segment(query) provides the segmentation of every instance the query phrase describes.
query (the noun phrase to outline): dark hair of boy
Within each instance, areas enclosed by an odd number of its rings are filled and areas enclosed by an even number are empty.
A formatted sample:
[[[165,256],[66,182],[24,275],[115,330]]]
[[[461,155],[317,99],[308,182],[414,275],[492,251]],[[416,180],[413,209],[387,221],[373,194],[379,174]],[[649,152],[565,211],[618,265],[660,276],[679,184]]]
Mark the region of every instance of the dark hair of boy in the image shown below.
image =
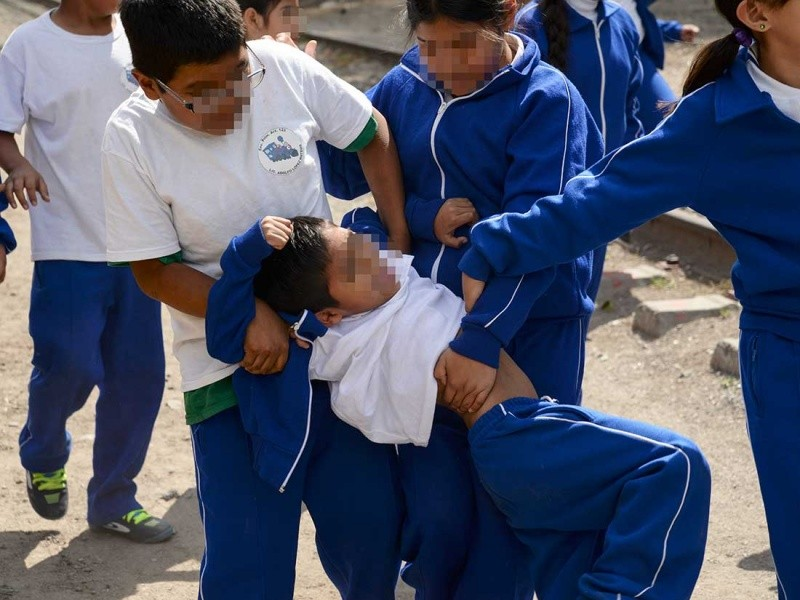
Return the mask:
[[[147,76],[167,83],[173,78],[180,67],[190,64],[212,64],[228,54],[237,52],[245,43],[245,29],[240,8],[234,0],[123,0],[120,4],[120,17],[131,48],[134,67]]]
[[[431,22],[441,17],[467,23],[482,23],[498,34],[504,32],[516,11],[517,2],[513,0],[406,0],[406,9],[408,22],[412,32],[423,22]]]
[[[548,43],[548,54],[544,59],[550,64],[563,72],[567,69],[568,63],[569,31],[570,30],[567,4],[567,0],[540,0],[539,9],[542,16],[542,24]],[[597,0],[598,7],[601,0]]]
[[[280,0],[237,0],[242,13],[249,8],[251,8],[261,15],[266,15],[270,12],[279,4]]]
[[[715,0],[716,10],[728,21],[733,30],[727,35],[708,44],[702,48],[693,62],[683,88],[683,94],[687,95],[722,76],[733,64],[742,45],[737,38],[737,31],[742,30],[752,36],[747,26],[737,17],[737,9],[742,0]],[[764,4],[771,7],[780,7],[786,4],[789,0],[763,0]]]
[[[282,250],[273,252],[269,257],[262,261],[261,269],[253,283],[255,296],[270,305],[274,310],[299,315],[305,308],[315,313],[325,308],[337,307],[338,303],[330,294],[327,277],[332,257],[323,235],[324,229],[330,225],[327,221],[313,217],[296,217],[292,219],[293,231],[289,241]]]

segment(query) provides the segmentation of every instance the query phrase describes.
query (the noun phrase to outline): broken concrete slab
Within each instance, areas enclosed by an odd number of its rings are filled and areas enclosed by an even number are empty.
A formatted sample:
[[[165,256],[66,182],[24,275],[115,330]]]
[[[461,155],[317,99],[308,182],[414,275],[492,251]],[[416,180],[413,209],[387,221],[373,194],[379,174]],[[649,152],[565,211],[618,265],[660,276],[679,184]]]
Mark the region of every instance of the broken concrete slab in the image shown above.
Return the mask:
[[[728,311],[735,309],[739,303],[718,294],[713,294],[684,299],[661,300],[644,302],[637,309],[634,316],[633,329],[651,337],[660,337],[677,325],[704,318],[722,316]]]

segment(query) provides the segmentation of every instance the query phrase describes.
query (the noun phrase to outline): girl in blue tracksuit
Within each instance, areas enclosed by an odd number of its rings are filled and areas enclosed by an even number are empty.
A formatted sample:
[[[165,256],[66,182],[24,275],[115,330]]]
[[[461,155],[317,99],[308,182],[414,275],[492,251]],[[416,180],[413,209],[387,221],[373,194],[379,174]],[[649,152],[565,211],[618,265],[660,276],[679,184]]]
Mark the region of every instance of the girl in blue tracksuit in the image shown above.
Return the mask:
[[[717,7],[735,30],[707,47],[697,58],[685,85],[685,97],[655,132],[618,150],[568,184],[563,195],[544,198],[525,214],[494,217],[473,227],[471,245],[460,265],[469,277],[484,281],[494,273],[521,274],[564,262],[668,210],[687,205],[706,215],[738,253],[732,272],[733,286],[742,305],[740,351],[742,382],[750,436],[765,505],[781,598],[800,598],[800,566],[794,546],[800,534],[796,511],[800,501],[800,438],[797,434],[800,405],[800,241],[795,225],[800,217],[796,178],[800,160],[800,4],[795,0],[767,0],[741,4],[736,0],[716,0]],[[471,298],[480,285],[466,279],[466,295]]]
[[[538,46],[527,37],[503,33],[513,18],[513,3],[497,0],[434,2],[430,0],[408,0],[407,5],[411,28],[419,43],[368,95],[391,125],[403,167],[407,218],[411,229],[416,270],[461,295],[461,276],[458,266],[467,242],[467,226],[478,218],[526,209],[546,190],[557,192],[568,179],[602,156],[602,141],[585,103],[562,73],[541,61]],[[408,512],[404,535],[405,559],[411,563],[403,575],[422,598],[531,598],[532,590],[520,566],[521,549],[500,515],[471,472],[465,427],[456,415],[439,410],[428,448],[400,447],[401,470]],[[506,349],[542,392],[570,404],[579,403],[583,368],[584,322],[594,306],[587,292],[591,276],[591,251],[557,268],[551,285],[540,298],[524,293],[524,278],[503,297],[495,295],[472,312],[484,316],[481,324],[468,320],[437,369],[455,406],[470,406],[488,380],[491,387],[502,342],[491,333],[491,324],[526,304],[515,335]],[[340,197],[355,197],[367,190],[356,174],[342,174],[346,169],[333,157],[327,167],[326,190]],[[473,503],[478,503],[480,517],[471,528]]]
[[[665,43],[692,42],[700,31],[695,25],[683,24],[677,21],[657,19],[649,7],[657,0],[620,0],[619,4],[623,6],[633,19],[639,33],[641,42],[640,53],[644,73],[643,82],[638,94],[640,109],[639,117],[647,133],[653,130],[664,117],[664,103],[675,102],[677,98],[659,70],[664,68],[665,58]]]
[[[532,37],[539,46],[544,60],[565,73],[581,94],[601,131],[606,154],[641,135],[644,131],[637,115],[639,107],[637,98],[642,82],[642,68],[638,53],[639,39],[636,27],[628,14],[618,4],[595,0],[543,0],[529,4],[517,14],[516,25],[518,30]],[[599,289],[606,250],[604,245],[594,251],[592,280],[589,291],[590,298],[595,301]]]

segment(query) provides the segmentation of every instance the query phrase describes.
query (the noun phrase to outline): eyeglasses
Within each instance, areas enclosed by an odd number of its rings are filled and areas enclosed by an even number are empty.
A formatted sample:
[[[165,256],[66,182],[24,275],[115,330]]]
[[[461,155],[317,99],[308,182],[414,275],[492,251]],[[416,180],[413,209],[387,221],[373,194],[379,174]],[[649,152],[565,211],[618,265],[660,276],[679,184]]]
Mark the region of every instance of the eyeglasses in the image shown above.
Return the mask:
[[[169,94],[185,108],[195,114],[209,114],[217,112],[222,102],[227,98],[232,90],[235,97],[241,98],[247,95],[263,81],[266,69],[263,63],[247,44],[246,46],[249,53],[260,67],[253,72],[250,63],[243,72],[240,79],[226,82],[224,87],[203,90],[200,96],[195,96],[189,102],[156,77],[155,80],[165,93]]]

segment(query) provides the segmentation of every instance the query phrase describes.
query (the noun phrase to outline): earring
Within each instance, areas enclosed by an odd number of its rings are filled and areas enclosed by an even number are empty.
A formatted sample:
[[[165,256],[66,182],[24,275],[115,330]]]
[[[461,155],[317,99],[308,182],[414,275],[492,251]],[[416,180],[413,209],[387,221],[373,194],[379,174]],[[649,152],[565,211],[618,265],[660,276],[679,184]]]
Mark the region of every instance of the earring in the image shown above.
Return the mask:
[[[763,32],[764,31],[766,30],[766,25],[763,23],[762,22],[759,26],[759,30]]]

